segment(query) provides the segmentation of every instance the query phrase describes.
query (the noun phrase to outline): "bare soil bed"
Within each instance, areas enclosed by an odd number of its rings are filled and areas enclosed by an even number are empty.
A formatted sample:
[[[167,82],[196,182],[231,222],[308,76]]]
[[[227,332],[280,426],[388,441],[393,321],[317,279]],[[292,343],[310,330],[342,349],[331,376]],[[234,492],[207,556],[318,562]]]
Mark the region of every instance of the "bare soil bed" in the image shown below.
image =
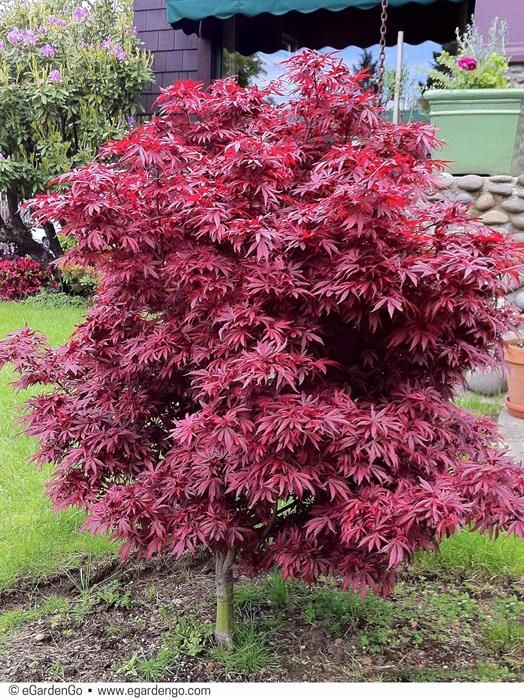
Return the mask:
[[[239,577],[236,588],[239,647],[234,655],[216,654],[210,636],[214,611],[213,568],[210,561],[172,563],[160,560],[123,567],[113,561],[51,580],[38,587],[23,586],[0,597],[0,681],[64,681],[87,682],[157,680],[187,682],[232,681],[515,681],[523,679],[521,581],[479,579],[445,580],[404,573],[392,598],[386,602],[369,596],[365,601],[338,591],[329,580],[311,588],[298,584],[289,584],[274,576],[254,582]]]

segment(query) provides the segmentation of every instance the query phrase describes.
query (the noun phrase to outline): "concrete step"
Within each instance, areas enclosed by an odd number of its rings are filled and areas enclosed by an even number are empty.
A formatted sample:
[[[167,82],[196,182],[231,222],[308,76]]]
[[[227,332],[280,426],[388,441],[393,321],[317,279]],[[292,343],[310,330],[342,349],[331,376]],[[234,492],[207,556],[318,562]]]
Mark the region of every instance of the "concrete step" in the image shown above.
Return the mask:
[[[498,422],[501,435],[508,447],[509,454],[517,461],[524,463],[524,419],[516,418],[510,415],[505,406],[504,406],[499,417]]]

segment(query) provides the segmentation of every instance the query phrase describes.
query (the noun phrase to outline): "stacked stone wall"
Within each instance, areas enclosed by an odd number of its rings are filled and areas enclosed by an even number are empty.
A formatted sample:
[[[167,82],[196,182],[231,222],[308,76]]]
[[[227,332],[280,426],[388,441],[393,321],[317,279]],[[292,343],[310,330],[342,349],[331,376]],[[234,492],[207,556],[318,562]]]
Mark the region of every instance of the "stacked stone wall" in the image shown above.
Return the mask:
[[[510,64],[509,75],[509,79],[511,80],[515,87],[524,87],[524,62],[519,62]]]
[[[439,177],[436,194],[431,199],[447,199],[469,203],[472,215],[478,217],[487,225],[501,232],[511,234],[518,242],[524,242],[524,175],[517,177],[506,175],[497,175],[489,177],[484,177],[476,175],[453,176],[447,173],[442,173]]]
[[[469,204],[471,214],[479,218],[488,226],[510,237],[515,242],[524,242],[524,174],[516,177],[505,175],[486,177],[475,175],[454,176],[448,173],[441,173],[438,178],[437,189],[430,199],[437,200],[445,199],[463,202]],[[524,277],[519,284],[515,284],[512,292],[508,295],[508,299],[524,311]]]

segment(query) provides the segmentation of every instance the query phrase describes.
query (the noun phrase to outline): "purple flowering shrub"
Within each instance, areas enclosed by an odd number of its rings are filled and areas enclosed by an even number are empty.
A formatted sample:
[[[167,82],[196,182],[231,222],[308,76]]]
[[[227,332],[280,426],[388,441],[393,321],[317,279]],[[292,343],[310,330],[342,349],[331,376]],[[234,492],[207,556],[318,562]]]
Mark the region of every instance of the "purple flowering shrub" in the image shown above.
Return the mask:
[[[47,58],[53,58],[56,54],[56,48],[53,46],[49,44],[45,44],[45,45],[41,47],[39,51],[40,55],[41,56]]]
[[[82,22],[88,18],[90,14],[90,9],[84,7],[80,7],[76,6],[72,13],[72,18],[73,22]]]
[[[62,77],[61,73],[58,69],[54,69],[49,72],[49,73],[47,78],[48,82],[56,82],[54,83],[62,82]]]
[[[123,136],[136,112],[137,98],[146,82],[151,78],[149,57],[143,49],[133,28],[132,0],[92,0],[87,8],[78,0],[21,0],[0,9],[0,163],[0,192],[15,191],[17,197],[11,200],[10,217],[16,216],[19,204],[45,188],[56,177],[93,158],[101,144]],[[29,232],[11,231],[0,222],[0,240],[15,240],[22,252],[35,253],[22,244],[32,245]],[[58,238],[54,237],[53,255],[61,253]]]

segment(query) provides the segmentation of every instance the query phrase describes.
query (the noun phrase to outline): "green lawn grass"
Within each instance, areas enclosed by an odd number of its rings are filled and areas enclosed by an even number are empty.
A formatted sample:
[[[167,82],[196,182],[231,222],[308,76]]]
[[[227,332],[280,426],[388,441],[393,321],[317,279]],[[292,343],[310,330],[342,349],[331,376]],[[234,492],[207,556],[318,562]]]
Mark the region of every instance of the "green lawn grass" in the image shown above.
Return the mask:
[[[0,590],[11,586],[21,578],[40,579],[49,574],[66,569],[88,556],[98,556],[115,549],[115,545],[102,537],[95,537],[78,531],[83,518],[78,511],[71,510],[56,513],[44,493],[44,486],[49,476],[49,470],[40,470],[28,462],[37,445],[33,440],[20,436],[20,427],[16,421],[20,406],[30,392],[15,392],[10,385],[15,373],[5,367],[0,374]],[[0,303],[0,338],[26,324],[48,336],[53,344],[64,342],[82,317],[82,310],[74,307],[48,308],[40,304]]]
[[[489,538],[488,535],[465,531],[459,534],[445,539],[441,544],[439,553],[420,553],[414,558],[413,569],[419,573],[428,573],[444,575],[449,574],[455,576],[481,575],[496,577],[519,577],[524,576],[524,540],[513,536],[502,535],[495,539]]]
[[[493,420],[497,419],[502,409],[504,394],[493,396],[484,396],[468,391],[466,391],[455,398],[454,403],[460,407],[476,415],[487,416]]]

